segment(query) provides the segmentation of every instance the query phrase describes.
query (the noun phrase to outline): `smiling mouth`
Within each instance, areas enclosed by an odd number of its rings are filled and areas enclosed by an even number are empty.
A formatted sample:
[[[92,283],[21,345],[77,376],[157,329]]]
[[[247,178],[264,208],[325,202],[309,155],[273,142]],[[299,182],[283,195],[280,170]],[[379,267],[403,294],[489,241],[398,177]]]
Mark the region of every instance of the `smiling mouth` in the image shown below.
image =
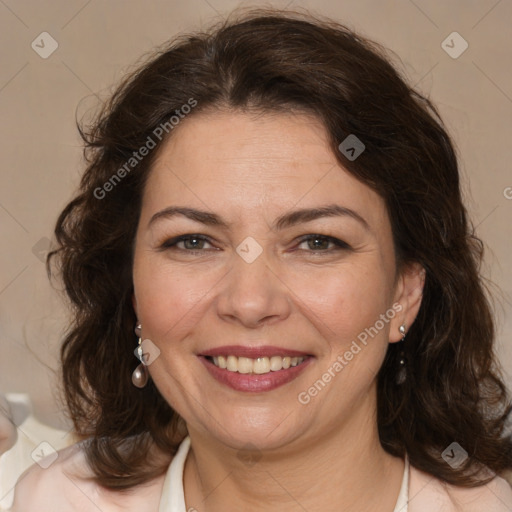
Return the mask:
[[[217,367],[234,373],[247,374],[252,374],[261,375],[284,370],[301,365],[309,356],[298,357],[286,356],[282,357],[277,355],[269,357],[247,358],[249,357],[239,357],[232,355],[224,356],[208,356],[205,358]]]

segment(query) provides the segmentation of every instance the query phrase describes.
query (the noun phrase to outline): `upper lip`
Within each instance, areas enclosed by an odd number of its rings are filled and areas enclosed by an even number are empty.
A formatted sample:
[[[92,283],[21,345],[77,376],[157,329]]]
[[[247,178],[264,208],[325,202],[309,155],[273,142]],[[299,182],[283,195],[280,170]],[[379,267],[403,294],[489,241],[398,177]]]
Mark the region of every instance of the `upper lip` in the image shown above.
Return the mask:
[[[230,345],[213,348],[202,352],[199,355],[208,357],[227,356],[245,357],[254,359],[264,357],[280,356],[284,357],[288,356],[293,357],[302,357],[310,355],[306,352],[274,346],[252,346]]]

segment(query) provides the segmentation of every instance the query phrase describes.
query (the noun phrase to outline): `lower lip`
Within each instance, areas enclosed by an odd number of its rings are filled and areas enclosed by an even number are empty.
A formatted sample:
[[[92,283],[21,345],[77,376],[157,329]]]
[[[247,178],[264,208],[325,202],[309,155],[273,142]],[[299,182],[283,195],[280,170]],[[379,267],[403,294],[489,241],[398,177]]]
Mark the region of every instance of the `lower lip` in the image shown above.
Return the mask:
[[[277,371],[272,371],[265,374],[243,374],[219,368],[204,356],[200,356],[199,358],[213,377],[221,383],[237,391],[258,393],[273,390],[293,380],[299,376],[311,362],[313,357],[309,356],[300,364],[294,367]]]

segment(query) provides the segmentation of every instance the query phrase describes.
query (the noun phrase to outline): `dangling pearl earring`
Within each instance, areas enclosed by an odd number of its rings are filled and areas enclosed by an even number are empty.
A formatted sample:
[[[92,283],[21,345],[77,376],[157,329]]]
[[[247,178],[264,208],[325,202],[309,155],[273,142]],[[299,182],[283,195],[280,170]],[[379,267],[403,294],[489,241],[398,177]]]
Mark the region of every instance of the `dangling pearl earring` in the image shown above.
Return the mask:
[[[396,382],[398,386],[404,383],[406,379],[406,362],[405,353],[402,347],[399,356],[399,368],[396,377]],[[402,338],[401,342],[404,343],[405,338],[406,334],[406,325],[402,324],[399,328],[399,332],[402,334]]]
[[[135,328],[135,335],[139,338],[138,345],[136,352],[138,357],[141,362],[132,373],[132,382],[136,387],[140,388],[144,388],[148,382],[149,374],[147,367],[142,361],[143,361],[142,341],[141,336],[142,336],[141,329],[142,328],[141,324],[137,324]]]

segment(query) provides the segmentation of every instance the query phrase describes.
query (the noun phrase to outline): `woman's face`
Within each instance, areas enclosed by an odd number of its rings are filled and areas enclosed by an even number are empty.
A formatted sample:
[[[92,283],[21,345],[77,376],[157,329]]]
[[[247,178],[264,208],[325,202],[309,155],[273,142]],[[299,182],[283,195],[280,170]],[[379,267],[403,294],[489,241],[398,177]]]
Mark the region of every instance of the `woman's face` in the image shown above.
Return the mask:
[[[327,134],[317,119],[301,114],[252,115],[234,112],[193,115],[176,128],[153,166],[146,185],[136,239],[134,263],[134,305],[150,355],[149,368],[152,379],[169,404],[185,419],[190,430],[209,436],[237,449],[249,443],[267,449],[310,442],[315,438],[347,428],[361,429],[361,422],[375,422],[375,380],[389,343],[400,341],[399,324],[411,324],[419,304],[418,279],[413,272],[398,276],[389,218],[382,197],[347,173],[338,163],[327,144]]]

